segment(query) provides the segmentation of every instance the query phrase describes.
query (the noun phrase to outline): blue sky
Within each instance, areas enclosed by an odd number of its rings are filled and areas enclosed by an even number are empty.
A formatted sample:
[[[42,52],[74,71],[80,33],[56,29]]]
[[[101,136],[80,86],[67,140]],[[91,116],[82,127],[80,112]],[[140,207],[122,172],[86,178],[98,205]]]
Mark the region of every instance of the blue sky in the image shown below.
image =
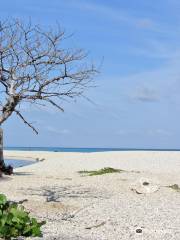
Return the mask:
[[[67,46],[78,48],[83,48],[89,52],[89,61],[95,62],[98,67],[102,63],[100,75],[95,79],[98,87],[88,90],[87,95],[95,104],[90,103],[83,99],[79,99],[75,102],[64,103],[65,114],[52,109],[24,108],[24,115],[39,129],[39,135],[37,136],[14,116],[4,125],[5,139],[5,145],[12,146],[51,146],[74,147],[116,147],[149,148],[180,148],[180,59],[180,0],[174,0],[113,0],[109,1],[87,0],[55,0],[51,1],[43,0],[18,0],[14,1],[6,0],[1,3],[1,19],[9,17],[17,17],[27,21],[30,17],[33,22],[46,26],[53,26],[56,21],[69,33],[73,33],[73,37],[67,40]]]

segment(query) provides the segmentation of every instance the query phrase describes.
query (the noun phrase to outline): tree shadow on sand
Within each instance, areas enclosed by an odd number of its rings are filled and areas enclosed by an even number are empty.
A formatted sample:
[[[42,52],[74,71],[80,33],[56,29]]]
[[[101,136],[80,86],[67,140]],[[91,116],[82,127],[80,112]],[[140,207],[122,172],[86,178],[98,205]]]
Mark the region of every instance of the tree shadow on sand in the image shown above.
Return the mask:
[[[29,176],[34,175],[34,174],[26,172],[16,172],[12,174],[15,176]]]
[[[68,186],[62,186],[64,187],[56,186],[51,187],[47,186],[44,186],[40,188],[31,188],[25,189],[21,188],[20,190],[24,192],[24,194],[28,195],[32,195],[41,196],[45,197],[47,202],[60,202],[66,199],[77,199],[81,198],[85,199],[92,198],[90,199],[103,198],[109,198],[108,194],[106,193],[100,192],[95,189],[89,188],[85,188],[80,185],[74,186],[70,186],[72,185]]]
[[[0,177],[0,183],[6,181],[8,181],[12,180],[12,177],[5,175],[4,175]]]

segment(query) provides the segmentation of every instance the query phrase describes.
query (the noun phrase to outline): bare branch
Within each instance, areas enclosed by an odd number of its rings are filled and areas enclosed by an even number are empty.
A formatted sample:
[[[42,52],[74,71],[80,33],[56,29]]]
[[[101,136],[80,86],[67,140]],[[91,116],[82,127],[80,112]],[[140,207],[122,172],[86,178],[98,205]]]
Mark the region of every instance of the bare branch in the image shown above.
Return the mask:
[[[16,110],[15,109],[15,113],[21,118],[23,122],[29,126],[37,135],[38,133],[38,131],[33,127],[31,123],[27,122],[20,112]]]
[[[21,104],[29,102],[31,104],[42,103],[42,105],[49,104],[57,108],[62,111],[64,110],[61,104],[68,99],[72,99],[84,95],[85,90],[90,87],[94,76],[98,72],[94,66],[88,66],[85,62],[87,55],[82,49],[72,49],[63,47],[63,42],[66,38],[65,33],[59,27],[55,30],[45,30],[38,26],[32,25],[30,21],[27,25],[17,19],[17,20],[0,22],[0,106],[0,125],[8,119],[14,111],[23,121],[37,133],[34,127],[25,120],[20,111],[17,111],[17,107]]]

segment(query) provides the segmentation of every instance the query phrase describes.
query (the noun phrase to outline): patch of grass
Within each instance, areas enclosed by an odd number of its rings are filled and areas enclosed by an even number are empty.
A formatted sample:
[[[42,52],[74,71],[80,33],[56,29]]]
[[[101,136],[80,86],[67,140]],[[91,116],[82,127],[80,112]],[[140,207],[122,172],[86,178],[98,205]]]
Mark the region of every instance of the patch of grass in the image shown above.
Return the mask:
[[[124,170],[112,168],[111,167],[107,167],[105,168],[101,168],[103,169],[89,171],[85,170],[81,171],[78,171],[79,174],[81,174],[89,176],[93,176],[106,174],[111,173],[120,173],[124,171]]]
[[[178,184],[174,184],[169,186],[168,187],[176,191],[180,192],[180,188]]]

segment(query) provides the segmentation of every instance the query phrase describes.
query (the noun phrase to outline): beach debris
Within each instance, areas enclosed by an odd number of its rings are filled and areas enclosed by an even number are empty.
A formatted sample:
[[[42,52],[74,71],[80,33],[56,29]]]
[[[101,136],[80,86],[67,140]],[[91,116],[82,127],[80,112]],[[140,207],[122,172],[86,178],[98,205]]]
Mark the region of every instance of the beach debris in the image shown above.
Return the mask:
[[[131,190],[138,194],[142,194],[144,193],[140,192],[137,190],[133,188],[131,188]]]
[[[142,233],[142,229],[138,228],[137,230],[136,228],[136,233]]]
[[[148,194],[153,193],[159,190],[159,187],[157,183],[152,180],[143,178],[140,179],[140,180],[136,182],[134,187],[130,189],[133,191],[137,193],[138,194]]]
[[[178,184],[172,184],[174,185],[167,186],[167,187],[179,192],[180,192],[180,188]]]
[[[21,200],[17,203],[19,204],[23,204],[23,203],[28,201],[28,199],[25,199]]]
[[[144,182],[142,183],[144,186],[148,186],[149,184],[149,182]]]
[[[38,162],[41,162],[45,160],[45,158],[39,159],[41,158],[36,158],[37,163]]]
[[[86,171],[88,170],[78,171],[79,174],[82,174],[86,176],[93,176],[106,174],[111,173],[119,173],[124,172],[124,170],[112,168],[110,167],[106,167],[98,170],[94,170]]]
[[[23,200],[15,201],[8,201],[13,204],[13,203],[18,204],[23,204],[23,203],[28,201],[28,199],[21,199]]]
[[[102,226],[105,225],[106,222],[104,221],[99,224],[87,227],[84,228],[87,229],[89,230],[93,228],[97,228]]]
[[[132,170],[131,173],[140,173],[142,172],[138,171]]]

